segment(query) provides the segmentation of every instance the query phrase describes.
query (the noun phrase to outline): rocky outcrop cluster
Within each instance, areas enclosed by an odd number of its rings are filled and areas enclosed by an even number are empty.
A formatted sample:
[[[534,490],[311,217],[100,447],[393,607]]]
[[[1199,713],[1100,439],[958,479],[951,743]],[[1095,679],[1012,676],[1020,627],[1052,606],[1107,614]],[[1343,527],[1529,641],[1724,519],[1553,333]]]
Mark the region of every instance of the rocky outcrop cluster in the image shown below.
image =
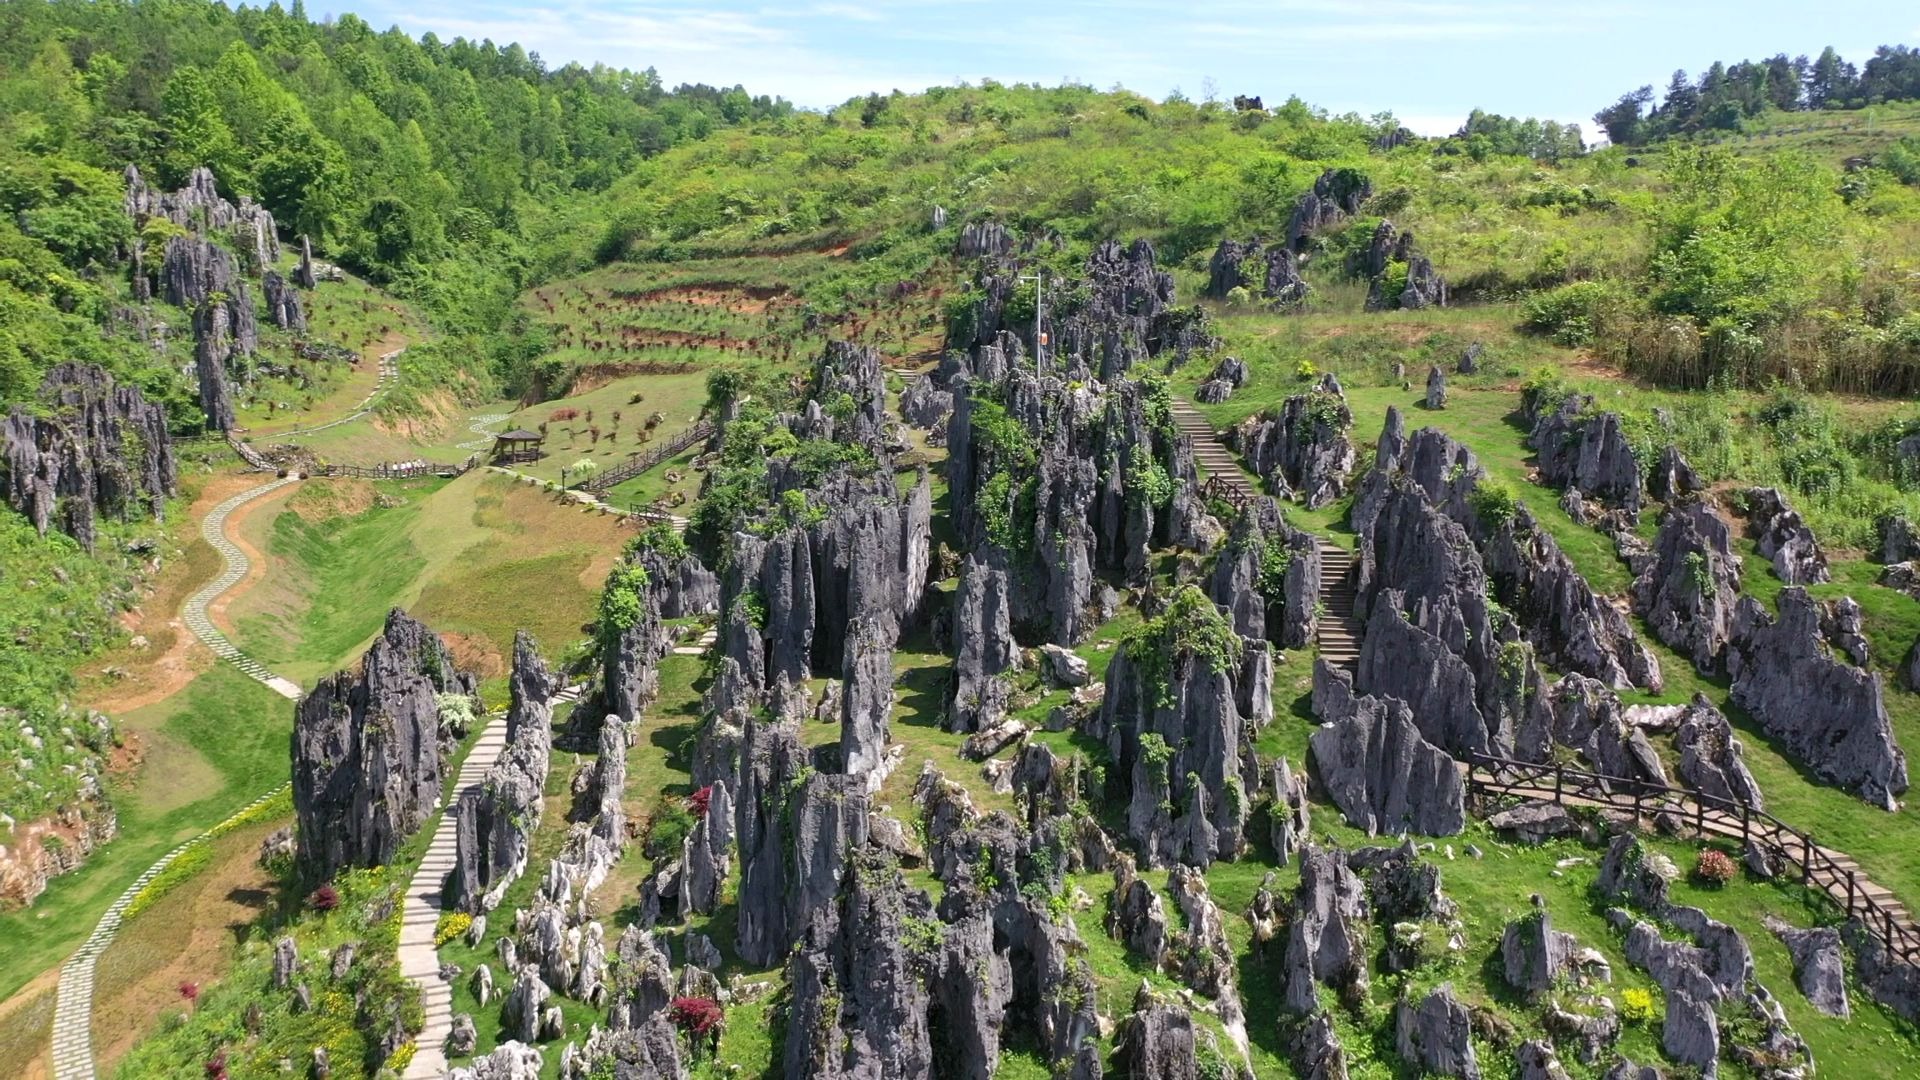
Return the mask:
[[[1148,867],[1182,864],[1204,868],[1214,861],[1236,859],[1247,844],[1253,793],[1260,782],[1249,742],[1270,717],[1271,656],[1263,642],[1250,642],[1240,636],[1199,589],[1189,586],[1174,596],[1166,611],[1124,644],[1108,665],[1101,708],[1084,730],[1107,745],[1111,774],[1125,780],[1127,831]],[[1264,704],[1268,715],[1256,718],[1255,705]]]
[[[1636,520],[1643,504],[1647,466],[1636,459],[1619,414],[1611,411],[1594,411],[1592,397],[1574,393],[1555,403],[1529,395],[1531,430],[1527,444],[1535,451],[1542,481],[1578,493],[1581,498],[1626,511],[1629,521]]]
[[[630,614],[624,626],[600,626],[600,667],[597,691],[581,702],[583,707],[575,710],[569,733],[571,743],[585,747],[597,742],[599,718],[613,715],[630,727],[638,724],[645,708],[658,693],[659,663],[672,649],[663,621],[662,602],[673,599],[674,581],[664,576],[657,585],[644,555],[636,560],[648,575],[646,585],[634,589],[617,571],[609,578],[606,589],[632,588],[631,603],[623,608]]]
[[[695,554],[688,552],[670,554],[654,548],[642,548],[631,556],[645,571],[659,618],[668,620],[715,614],[719,611],[720,597],[719,579]],[[637,667],[641,642],[635,641],[635,662]],[[642,704],[636,700],[636,708]]]
[[[1735,611],[1726,665],[1732,680],[1731,699],[1752,714],[1770,735],[1817,774],[1872,803],[1892,811],[1909,784],[1904,753],[1896,743],[1884,703],[1881,676],[1833,655],[1824,626],[1831,617],[1802,587],[1790,586],[1780,592],[1776,619],[1753,597],[1742,597]]]
[[[1376,228],[1367,248],[1355,254],[1348,271],[1369,281],[1366,311],[1413,310],[1447,305],[1447,286],[1427,256],[1417,250],[1412,231],[1401,232],[1389,221],[1383,219]]]
[[[1715,1076],[1723,1055],[1739,1061],[1759,1075],[1779,1079],[1810,1074],[1813,1060],[1805,1043],[1793,1031],[1777,999],[1756,979],[1751,949],[1740,932],[1693,907],[1673,903],[1668,896],[1668,882],[1635,836],[1616,836],[1603,860],[1594,889],[1601,897],[1636,908],[1658,922],[1658,927],[1619,907],[1608,910],[1608,920],[1625,935],[1626,960],[1649,974],[1665,993],[1665,1012],[1661,1034],[1663,1051],[1675,1062]],[[1678,938],[1664,936],[1661,926],[1678,932]]]
[[[0,423],[0,457],[7,503],[28,517],[41,535],[56,526],[90,551],[95,546],[98,518],[163,517],[166,499],[176,493],[177,471],[163,406],[148,402],[136,387],[119,385],[101,367],[70,361],[52,367],[41,384],[37,411],[17,403]]]
[[[1234,392],[1246,385],[1251,377],[1244,362],[1236,357],[1228,356],[1222,358],[1209,375],[1195,390],[1195,399],[1204,404],[1217,404],[1229,400]]]
[[[1634,602],[1651,630],[1662,642],[1688,656],[1703,674],[1718,673],[1722,654],[1733,631],[1734,608],[1740,594],[1741,560],[1732,550],[1733,533],[1728,524],[1704,501],[1694,500],[1669,505],[1663,513],[1651,550],[1629,552],[1629,563],[1635,574]]]
[[[1337,227],[1359,213],[1362,206],[1373,193],[1370,178],[1353,169],[1328,168],[1315,181],[1313,187],[1299,197],[1290,216],[1286,232],[1287,247],[1296,252],[1305,253],[1312,238],[1320,232]]]
[[[443,905],[479,915],[495,909],[505,889],[527,869],[531,838],[542,817],[551,746],[551,697],[557,687],[526,632],[516,634],[510,681],[505,748],[480,785],[464,791],[453,810],[456,821],[455,862],[443,888]]]
[[[1314,640],[1321,584],[1320,550],[1313,534],[1289,526],[1277,501],[1262,497],[1245,503],[1217,556],[1207,586],[1208,595],[1225,612],[1235,632],[1245,638],[1269,641],[1285,649],[1303,648]]]
[[[1745,763],[1743,747],[1725,716],[1702,694],[1696,694],[1679,718],[1673,743],[1680,755],[1676,770],[1679,776],[1688,786],[1707,796],[1746,804],[1756,809],[1764,809],[1763,794]]]
[[[149,186],[137,168],[129,164],[124,173],[126,192],[123,206],[137,228],[152,217],[164,218],[184,230],[203,234],[216,231],[225,235],[237,249],[246,253],[254,270],[268,268],[279,258],[280,250],[275,221],[269,210],[243,195],[234,203],[219,194],[215,176],[206,166],[192,169],[184,186],[176,192],[161,192]]]
[[[1777,488],[1756,487],[1746,490],[1745,499],[1750,534],[1755,541],[1758,554],[1771,562],[1777,576],[1788,585],[1807,585],[1823,583],[1831,579],[1827,559],[1812,531]]]
[[[289,282],[276,271],[267,269],[262,276],[263,295],[269,319],[276,328],[304,335],[307,328],[306,317],[297,292]]]
[[[397,608],[388,614],[382,632],[364,656],[358,674],[342,671],[322,679],[297,705],[292,740],[292,794],[296,818],[296,864],[307,879],[325,881],[343,867],[384,865],[438,805],[453,737],[441,725],[438,698],[444,694],[474,695],[478,683],[471,674],[458,671],[444,642],[422,623]]]
[[[1214,299],[1230,299],[1235,290],[1242,290],[1242,295],[1256,294],[1273,308],[1282,310],[1298,307],[1310,294],[1310,288],[1301,276],[1299,260],[1294,247],[1286,243],[1276,243],[1263,247],[1258,240],[1238,241],[1223,239],[1209,262],[1209,282],[1202,294]]]
[[[1230,441],[1275,497],[1297,500],[1311,510],[1324,506],[1344,495],[1357,457],[1351,438],[1353,418],[1340,384],[1334,374],[1326,373],[1310,393],[1289,397],[1282,406],[1248,418],[1232,431]]]
[[[1372,835],[1411,832],[1426,835],[1452,835],[1465,827],[1464,786],[1453,757],[1429,741],[1415,723],[1407,702],[1393,697],[1355,696],[1349,674],[1322,662],[1316,663],[1314,702],[1321,725],[1309,738],[1310,754],[1327,793],[1349,824]]]

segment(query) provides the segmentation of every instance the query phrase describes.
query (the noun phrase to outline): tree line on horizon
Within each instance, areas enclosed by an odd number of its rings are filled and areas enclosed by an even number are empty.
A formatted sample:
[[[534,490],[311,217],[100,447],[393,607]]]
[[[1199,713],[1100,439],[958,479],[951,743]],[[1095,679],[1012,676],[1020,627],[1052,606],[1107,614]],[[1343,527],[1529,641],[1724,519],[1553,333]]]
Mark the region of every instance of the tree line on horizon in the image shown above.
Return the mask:
[[[1613,144],[1632,146],[1702,132],[1739,130],[1744,121],[1771,109],[1782,112],[1859,109],[1890,102],[1920,99],[1920,49],[1902,45],[1881,45],[1865,64],[1857,67],[1828,45],[1813,61],[1803,55],[1791,58],[1784,53],[1760,60],[1744,60],[1732,64],[1716,61],[1695,80],[1684,70],[1675,71],[1657,105],[1652,84],[1628,92],[1593,116]]]

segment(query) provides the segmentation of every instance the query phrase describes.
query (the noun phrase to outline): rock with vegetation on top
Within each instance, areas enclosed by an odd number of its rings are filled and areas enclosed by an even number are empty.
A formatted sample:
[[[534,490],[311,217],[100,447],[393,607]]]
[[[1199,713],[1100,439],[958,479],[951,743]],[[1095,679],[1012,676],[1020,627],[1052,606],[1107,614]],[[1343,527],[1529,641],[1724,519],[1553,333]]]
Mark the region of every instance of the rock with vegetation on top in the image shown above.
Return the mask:
[[[1243,637],[1271,641],[1290,649],[1303,647],[1313,640],[1320,592],[1320,561],[1318,545],[1312,534],[1290,528],[1277,501],[1263,497],[1249,501],[1238,515],[1214,564],[1207,588],[1212,600],[1226,610],[1235,631]]]
[[[1637,516],[1643,503],[1646,468],[1635,456],[1618,412],[1593,410],[1592,397],[1573,393],[1557,402],[1530,399],[1534,409],[1533,424],[1527,444],[1536,451],[1541,477],[1546,483],[1580,492],[1583,497]]]
[[[1754,487],[1746,491],[1745,496],[1750,535],[1755,539],[1758,554],[1771,562],[1778,577],[1788,585],[1809,585],[1827,582],[1831,577],[1826,557],[1811,529],[1789,504],[1778,488]]]
[[[1700,672],[1712,674],[1720,670],[1722,653],[1733,631],[1734,609],[1740,593],[1741,562],[1732,549],[1732,531],[1706,502],[1692,500],[1667,507],[1651,550],[1635,560],[1634,599],[1649,627],[1662,642],[1688,656]]]
[[[1344,495],[1357,455],[1350,436],[1353,419],[1340,383],[1332,373],[1325,373],[1310,393],[1289,397],[1280,408],[1250,418],[1231,432],[1232,441],[1253,471],[1264,479],[1269,490],[1279,498],[1297,500],[1310,509],[1318,509]]]
[[[1905,756],[1895,739],[1884,703],[1881,676],[1832,656],[1822,630],[1822,607],[1802,588],[1790,585],[1779,593],[1777,620],[1753,597],[1743,597],[1736,611],[1727,665],[1732,678],[1731,697],[1791,753],[1820,776],[1891,812],[1908,784]]]
[[[1305,252],[1312,237],[1320,232],[1340,225],[1359,212],[1361,207],[1372,194],[1372,186],[1368,177],[1354,169],[1326,168],[1311,187],[1298,198],[1289,219],[1286,236],[1287,246],[1297,252]]]
[[[137,515],[157,520],[163,516],[166,499],[177,491],[177,470],[163,406],[148,402],[137,387],[118,385],[106,371],[91,364],[68,362],[54,366],[42,381],[39,396],[44,408],[33,410],[17,403],[0,423],[0,466],[4,467],[6,502],[31,520],[42,536],[54,525],[92,551],[99,515],[128,519]]]
[[[302,872],[312,880],[329,880],[341,868],[384,865],[439,805],[451,744],[440,723],[438,695],[476,693],[475,677],[458,671],[445,644],[426,626],[397,608],[388,614],[382,633],[364,656],[358,674],[341,671],[322,679],[296,706],[292,746],[292,792],[297,825],[295,858]]]
[[[615,715],[628,727],[638,729],[645,708],[658,693],[659,663],[670,652],[671,644],[664,627],[658,597],[643,561],[619,565],[608,577],[601,600],[599,625],[600,665],[598,693],[575,709],[569,728],[571,744],[585,748],[597,742],[600,718]]]

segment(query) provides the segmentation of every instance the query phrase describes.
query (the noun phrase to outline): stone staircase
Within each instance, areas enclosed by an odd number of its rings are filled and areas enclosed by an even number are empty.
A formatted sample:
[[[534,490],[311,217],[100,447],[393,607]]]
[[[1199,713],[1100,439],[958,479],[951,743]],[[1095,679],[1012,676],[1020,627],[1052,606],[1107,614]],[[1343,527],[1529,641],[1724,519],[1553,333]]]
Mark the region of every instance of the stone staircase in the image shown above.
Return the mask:
[[[1356,672],[1359,658],[1361,627],[1355,616],[1356,586],[1353,553],[1323,537],[1318,537],[1321,572],[1320,601],[1322,609],[1316,620],[1316,634],[1320,657],[1332,666]]]
[[[1176,431],[1190,437],[1196,463],[1212,482],[1225,489],[1236,503],[1259,495],[1258,485],[1245,471],[1236,454],[1224,444],[1219,431],[1189,403],[1175,398],[1171,412]]]

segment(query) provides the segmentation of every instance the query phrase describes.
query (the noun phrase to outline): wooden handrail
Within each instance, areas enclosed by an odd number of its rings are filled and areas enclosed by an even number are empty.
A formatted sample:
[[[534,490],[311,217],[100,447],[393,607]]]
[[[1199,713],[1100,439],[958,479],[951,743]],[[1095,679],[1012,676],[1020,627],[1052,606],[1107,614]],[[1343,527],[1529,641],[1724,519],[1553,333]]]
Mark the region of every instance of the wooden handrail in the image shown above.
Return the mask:
[[[1656,809],[1691,813],[1698,833],[1722,831],[1731,838],[1736,827],[1742,844],[1757,847],[1780,867],[1799,867],[1801,881],[1837,902],[1847,917],[1859,917],[1870,929],[1877,919],[1879,935],[1888,954],[1911,966],[1920,967],[1920,930],[1902,919],[1861,888],[1858,871],[1840,866],[1813,838],[1762,809],[1748,803],[1643,780],[1615,777],[1556,764],[1534,763],[1469,752],[1465,757],[1465,778],[1469,789],[1488,794],[1523,795],[1564,805],[1569,798],[1635,813],[1636,827],[1650,797]],[[1543,783],[1551,775],[1551,790]]]
[[[711,420],[702,419],[661,444],[633,454],[624,462],[586,479],[574,486],[595,494],[603,494],[621,482],[641,474],[674,457],[695,443],[711,436],[715,427]]]

